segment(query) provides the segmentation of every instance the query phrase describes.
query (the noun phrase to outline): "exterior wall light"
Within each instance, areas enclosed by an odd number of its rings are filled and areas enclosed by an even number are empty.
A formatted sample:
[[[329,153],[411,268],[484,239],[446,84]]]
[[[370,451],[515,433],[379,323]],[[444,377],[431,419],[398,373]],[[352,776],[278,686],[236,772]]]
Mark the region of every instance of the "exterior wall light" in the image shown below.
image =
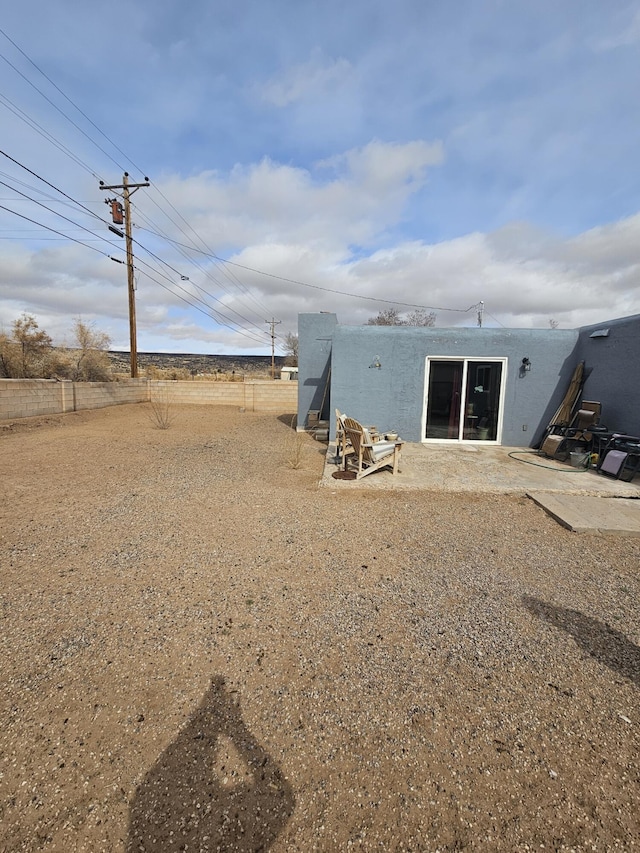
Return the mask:
[[[523,372],[529,372],[531,369],[531,363],[528,357],[523,357],[521,364],[521,369],[522,367]]]
[[[369,368],[381,369],[381,365],[382,367],[379,357],[380,356],[376,356],[374,360],[369,366]]]

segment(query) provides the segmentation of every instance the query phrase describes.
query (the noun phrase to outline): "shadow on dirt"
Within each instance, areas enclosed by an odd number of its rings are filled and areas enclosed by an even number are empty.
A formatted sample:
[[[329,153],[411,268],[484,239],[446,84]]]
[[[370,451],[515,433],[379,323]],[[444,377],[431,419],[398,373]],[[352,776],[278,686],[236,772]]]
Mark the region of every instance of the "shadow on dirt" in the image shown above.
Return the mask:
[[[578,611],[549,604],[534,597],[523,596],[523,603],[530,612],[570,634],[578,645],[591,656],[620,675],[631,680],[635,685],[640,687],[640,648],[628,639],[624,634],[601,622]]]
[[[170,850],[218,850],[247,852],[268,849],[285,826],[295,807],[295,798],[292,789],[273,760],[245,726],[237,700],[226,687],[223,677],[216,677],[187,724],[150,770],[136,792],[131,805],[126,853],[159,853]]]
[[[282,414],[277,417],[278,421],[279,421],[294,431],[298,430],[297,429],[297,416],[296,412],[291,414]]]

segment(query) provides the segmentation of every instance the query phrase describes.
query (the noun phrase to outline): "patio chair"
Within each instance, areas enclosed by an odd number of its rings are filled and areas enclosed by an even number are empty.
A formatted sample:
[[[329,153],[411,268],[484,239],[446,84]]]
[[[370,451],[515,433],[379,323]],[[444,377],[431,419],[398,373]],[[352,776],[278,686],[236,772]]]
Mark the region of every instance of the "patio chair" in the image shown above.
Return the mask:
[[[350,417],[343,417],[343,427],[346,439],[351,445],[353,449],[353,454],[344,457],[346,471],[348,465],[356,468],[356,480],[385,467],[391,467],[395,475],[398,471],[398,466],[402,444],[401,440],[391,441],[374,441],[368,429]]]
[[[551,427],[540,448],[539,453],[563,462],[568,459],[570,452],[579,448],[586,450],[590,447],[592,436],[590,430],[598,423],[601,410],[601,403],[594,401],[582,401],[581,406],[567,426],[555,425]]]
[[[612,435],[598,461],[597,469],[598,473],[628,482],[632,480],[640,468],[640,437],[618,434]]]
[[[346,416],[341,413],[339,409],[335,408],[336,424],[336,463],[338,464],[345,460],[346,456],[353,453],[354,449],[344,429],[344,420]]]
[[[335,409],[336,423],[336,464],[340,464],[347,456],[355,452],[352,444],[344,429],[344,420],[346,416],[337,409]],[[370,437],[373,442],[378,442],[381,437],[377,430],[377,426],[368,426],[367,429]]]

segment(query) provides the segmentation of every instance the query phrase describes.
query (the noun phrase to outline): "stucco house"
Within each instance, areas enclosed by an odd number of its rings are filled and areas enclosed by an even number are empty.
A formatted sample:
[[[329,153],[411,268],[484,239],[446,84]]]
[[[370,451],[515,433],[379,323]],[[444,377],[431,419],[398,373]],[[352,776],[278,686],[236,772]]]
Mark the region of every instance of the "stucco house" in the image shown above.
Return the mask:
[[[308,427],[310,411],[330,423],[330,438],[334,438],[334,412],[336,408],[360,421],[398,432],[408,442],[489,442],[509,446],[536,446],[565,394],[576,366],[583,361],[585,380],[581,398],[602,403],[601,422],[616,431],[636,435],[640,434],[640,314],[576,329],[437,328],[394,326],[344,326],[333,313],[299,314],[298,428]]]

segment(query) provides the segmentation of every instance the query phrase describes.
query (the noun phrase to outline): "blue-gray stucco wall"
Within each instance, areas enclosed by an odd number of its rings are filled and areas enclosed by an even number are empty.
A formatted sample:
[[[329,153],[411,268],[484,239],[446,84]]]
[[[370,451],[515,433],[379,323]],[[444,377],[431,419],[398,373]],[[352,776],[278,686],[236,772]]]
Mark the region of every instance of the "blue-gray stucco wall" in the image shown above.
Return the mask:
[[[535,447],[565,394],[574,369],[581,360],[585,363],[585,381],[581,398],[602,402],[601,422],[613,430],[640,435],[640,315],[613,320],[575,330],[468,329],[362,326],[339,326],[335,314],[305,314],[299,317],[299,395],[298,424],[306,425],[308,411],[322,408],[334,434],[333,412],[336,408],[362,421],[375,424],[381,429],[396,429],[407,441],[421,441],[427,356],[483,358],[490,357],[508,358],[502,441],[503,445]],[[532,370],[522,374],[520,366],[525,355],[532,362]],[[370,366],[379,360],[380,368]]]
[[[332,438],[335,426],[333,415],[335,407],[360,421],[376,424],[379,428],[396,430],[408,441],[421,441],[425,393],[426,357],[431,356],[482,358],[496,357],[507,358],[502,443],[511,446],[535,446],[564,396],[577,361],[578,330],[437,329],[433,328],[367,326],[340,326],[335,314],[300,314],[299,319],[299,360],[298,423],[300,427],[307,425],[308,411],[322,409],[322,416],[330,421]],[[532,362],[532,370],[523,374],[519,368],[525,355]],[[372,367],[378,359],[381,368]]]
[[[502,443],[511,446],[530,446],[537,442],[563,397],[575,366],[575,353],[579,333],[574,330],[440,329],[429,328],[366,326],[351,327],[336,325],[333,336],[331,387],[331,405],[362,422],[375,424],[378,428],[398,431],[406,440],[417,442],[423,439],[422,426],[426,392],[425,381],[427,356],[483,358],[498,357],[507,358]],[[532,366],[529,372],[520,371],[523,357],[530,359]]]
[[[320,313],[316,314],[300,314],[298,318],[298,339],[299,343],[298,354],[298,429],[308,425],[308,411],[321,411],[320,417],[330,418],[331,407],[330,396],[330,371],[333,334],[337,325],[337,318],[335,314]]]
[[[582,398],[602,402],[601,422],[612,430],[633,435],[640,435],[640,314],[629,317],[580,328],[577,352],[577,361],[583,360],[585,364],[586,379]],[[608,335],[597,334],[608,329]]]

